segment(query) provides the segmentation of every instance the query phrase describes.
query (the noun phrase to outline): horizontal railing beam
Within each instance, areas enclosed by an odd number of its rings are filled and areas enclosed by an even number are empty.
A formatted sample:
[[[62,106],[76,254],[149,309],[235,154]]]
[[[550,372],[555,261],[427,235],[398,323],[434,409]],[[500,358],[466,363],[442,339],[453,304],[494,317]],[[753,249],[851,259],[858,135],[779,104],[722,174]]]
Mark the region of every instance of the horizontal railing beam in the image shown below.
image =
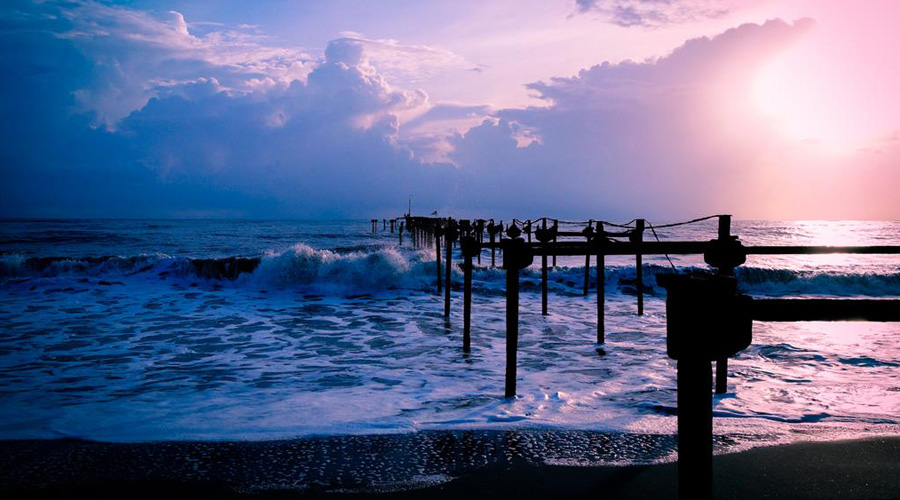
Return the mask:
[[[762,321],[789,322],[812,321],[863,321],[886,322],[900,322],[900,300],[888,299],[757,299],[753,298],[750,313],[753,320]]]

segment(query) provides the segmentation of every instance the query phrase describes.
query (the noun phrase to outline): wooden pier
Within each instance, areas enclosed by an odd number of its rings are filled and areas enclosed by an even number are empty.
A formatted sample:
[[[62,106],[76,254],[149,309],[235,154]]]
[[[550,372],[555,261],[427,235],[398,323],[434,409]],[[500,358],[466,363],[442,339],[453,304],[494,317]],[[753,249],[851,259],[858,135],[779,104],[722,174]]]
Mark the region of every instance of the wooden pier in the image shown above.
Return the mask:
[[[557,256],[583,256],[585,260],[583,295],[588,295],[590,258],[596,256],[597,280],[597,344],[605,343],[605,256],[635,256],[637,315],[644,314],[643,256],[650,255],[702,255],[712,271],[703,276],[679,274],[673,264],[673,274],[657,274],[657,282],[667,290],[667,355],[677,361],[679,498],[710,499],[712,492],[712,395],[727,392],[727,361],[752,343],[752,321],[865,321],[900,322],[900,299],[758,299],[739,294],[733,272],[751,255],[900,254],[900,246],[744,246],[731,231],[731,215],[718,215],[677,223],[653,226],[642,218],[623,224],[590,219],[581,231],[559,231],[559,220],[545,217],[531,220],[514,220],[506,226],[491,219],[463,220],[406,216],[400,226],[401,245],[404,227],[412,236],[413,244],[419,247],[433,245],[437,250],[437,291],[442,292],[440,251],[442,238],[445,249],[444,316],[449,322],[451,303],[452,246],[458,241],[463,258],[463,353],[471,350],[472,282],[473,260],[489,249],[493,268],[499,251],[506,274],[506,358],[505,397],[515,397],[519,322],[519,272],[533,264],[535,257],[541,256],[541,312],[548,315],[548,259],[555,267]],[[718,233],[709,241],[661,241],[655,230],[700,222],[711,219],[718,219]],[[656,241],[645,241],[644,234],[648,228]],[[713,384],[711,363],[717,363]],[[559,237],[584,239],[559,241]]]

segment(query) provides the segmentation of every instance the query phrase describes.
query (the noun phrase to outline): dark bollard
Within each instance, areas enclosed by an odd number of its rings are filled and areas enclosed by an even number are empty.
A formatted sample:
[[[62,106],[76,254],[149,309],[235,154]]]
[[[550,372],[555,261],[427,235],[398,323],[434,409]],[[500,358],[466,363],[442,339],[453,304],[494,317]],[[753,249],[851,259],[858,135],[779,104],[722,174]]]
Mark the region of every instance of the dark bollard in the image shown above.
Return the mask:
[[[403,247],[403,234],[405,227],[405,223],[401,222],[399,226],[398,231],[399,246]]]
[[[636,254],[636,271],[637,307],[637,315],[643,315],[644,303],[643,264],[642,254],[639,250]],[[634,232],[635,237],[634,241],[640,245],[643,241],[643,235],[645,223],[645,219],[637,219],[636,221],[635,234]]]
[[[373,234],[377,233],[377,219],[373,219],[371,220],[372,228],[372,232]]]
[[[387,220],[385,219],[382,220],[383,224],[383,231],[386,230],[387,226]]]
[[[503,267],[506,271],[506,364],[505,397],[514,397],[516,393],[516,381],[518,329],[519,289],[519,271],[531,265],[534,257],[525,246],[524,240],[520,238],[521,232],[516,225],[512,225],[507,232],[509,239],[502,241],[505,248]]]
[[[458,232],[456,223],[452,218],[447,220],[447,226],[444,231],[444,240],[446,251],[446,260],[445,264],[446,270],[444,288],[444,317],[450,319],[450,303],[452,260],[452,242],[458,237]]]
[[[461,241],[460,247],[464,258],[463,269],[464,275],[463,298],[464,302],[463,317],[463,352],[466,353],[470,352],[471,340],[471,319],[472,297],[472,281],[473,265],[472,261],[473,255],[480,253],[480,246],[476,237],[470,236],[466,236]]]
[[[391,220],[390,221],[390,232],[393,234],[395,231],[395,220],[393,219]]]
[[[439,224],[435,228],[435,246],[436,264],[437,294],[441,296],[442,290],[442,278],[441,255],[441,237],[443,234],[443,229]]]
[[[712,499],[712,378],[711,361],[729,357],[748,347],[751,341],[752,323],[750,312],[751,298],[737,294],[736,280],[732,277],[714,276],[704,278],[675,274],[658,276],[656,281],[667,290],[666,308],[667,324],[667,355],[677,361],[678,469],[678,496],[682,499]]]

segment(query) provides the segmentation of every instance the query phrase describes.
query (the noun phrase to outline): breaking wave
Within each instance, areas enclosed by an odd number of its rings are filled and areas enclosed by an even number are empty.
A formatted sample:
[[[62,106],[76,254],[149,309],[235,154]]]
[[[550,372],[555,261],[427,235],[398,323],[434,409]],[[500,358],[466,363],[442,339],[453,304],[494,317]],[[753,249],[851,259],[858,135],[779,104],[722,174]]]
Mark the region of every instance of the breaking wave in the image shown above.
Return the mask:
[[[131,256],[63,257],[26,257],[15,254],[0,255],[0,279],[67,276],[76,277],[105,277],[145,275],[221,282],[225,284],[314,289],[322,291],[336,290],[369,291],[401,289],[430,290],[434,288],[436,269],[430,253],[385,247],[361,247],[337,251],[316,249],[304,244],[297,244],[284,251],[270,251],[258,256],[236,256],[221,258],[195,258],[173,257],[163,254],[148,254]],[[900,296],[900,273],[843,273],[804,271],[755,267],[740,267],[735,271],[741,290],[751,294],[774,295]],[[552,268],[549,273],[550,287],[557,293],[581,293],[584,282],[584,266]],[[633,291],[636,284],[635,266],[610,266],[605,269],[604,282],[608,290]],[[500,268],[477,267],[474,274],[475,287],[483,292],[503,293],[506,273]],[[675,269],[653,264],[644,264],[644,279],[647,293],[656,293],[655,276],[660,274],[706,272],[704,268],[687,266]],[[539,269],[530,268],[522,271],[523,290],[535,289],[541,274]],[[459,286],[462,276],[460,268],[453,267],[453,287]],[[596,268],[591,268],[589,286],[596,289]]]

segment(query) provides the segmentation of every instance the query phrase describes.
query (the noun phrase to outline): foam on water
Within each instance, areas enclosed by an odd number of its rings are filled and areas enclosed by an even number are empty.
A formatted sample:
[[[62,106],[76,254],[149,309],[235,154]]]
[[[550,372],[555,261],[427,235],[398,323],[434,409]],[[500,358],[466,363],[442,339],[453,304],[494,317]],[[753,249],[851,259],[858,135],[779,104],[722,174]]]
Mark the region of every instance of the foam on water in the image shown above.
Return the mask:
[[[539,270],[532,268],[523,272],[519,358],[519,397],[503,399],[504,345],[504,271],[487,268],[476,269],[472,354],[461,354],[459,271],[454,269],[454,308],[449,324],[442,319],[442,299],[434,294],[434,252],[392,248],[393,235],[314,237],[309,245],[286,235],[282,244],[246,252],[127,253],[137,248],[111,248],[114,258],[77,246],[5,253],[0,260],[0,439],[70,437],[117,441],[267,439],[314,435],[375,434],[440,429],[575,429],[666,436],[675,432],[675,369],[665,354],[664,295],[655,288],[647,298],[645,316],[634,315],[634,266],[628,259],[612,259],[605,275],[607,344],[595,346],[596,296],[581,297],[584,260],[564,259],[551,273],[550,316],[540,315]],[[716,398],[716,432],[734,448],[810,438],[831,439],[900,431],[900,351],[897,324],[756,323],[754,344],[730,363],[730,393]],[[756,261],[738,271],[741,288],[753,294],[893,297],[900,295],[900,271],[896,262],[868,257],[845,264],[831,260],[816,268],[809,259],[789,268],[777,260]],[[652,286],[655,273],[672,272],[664,258],[648,260],[644,279]],[[703,267],[688,259],[672,259],[682,273]],[[316,241],[337,240],[333,248],[317,248]]]

